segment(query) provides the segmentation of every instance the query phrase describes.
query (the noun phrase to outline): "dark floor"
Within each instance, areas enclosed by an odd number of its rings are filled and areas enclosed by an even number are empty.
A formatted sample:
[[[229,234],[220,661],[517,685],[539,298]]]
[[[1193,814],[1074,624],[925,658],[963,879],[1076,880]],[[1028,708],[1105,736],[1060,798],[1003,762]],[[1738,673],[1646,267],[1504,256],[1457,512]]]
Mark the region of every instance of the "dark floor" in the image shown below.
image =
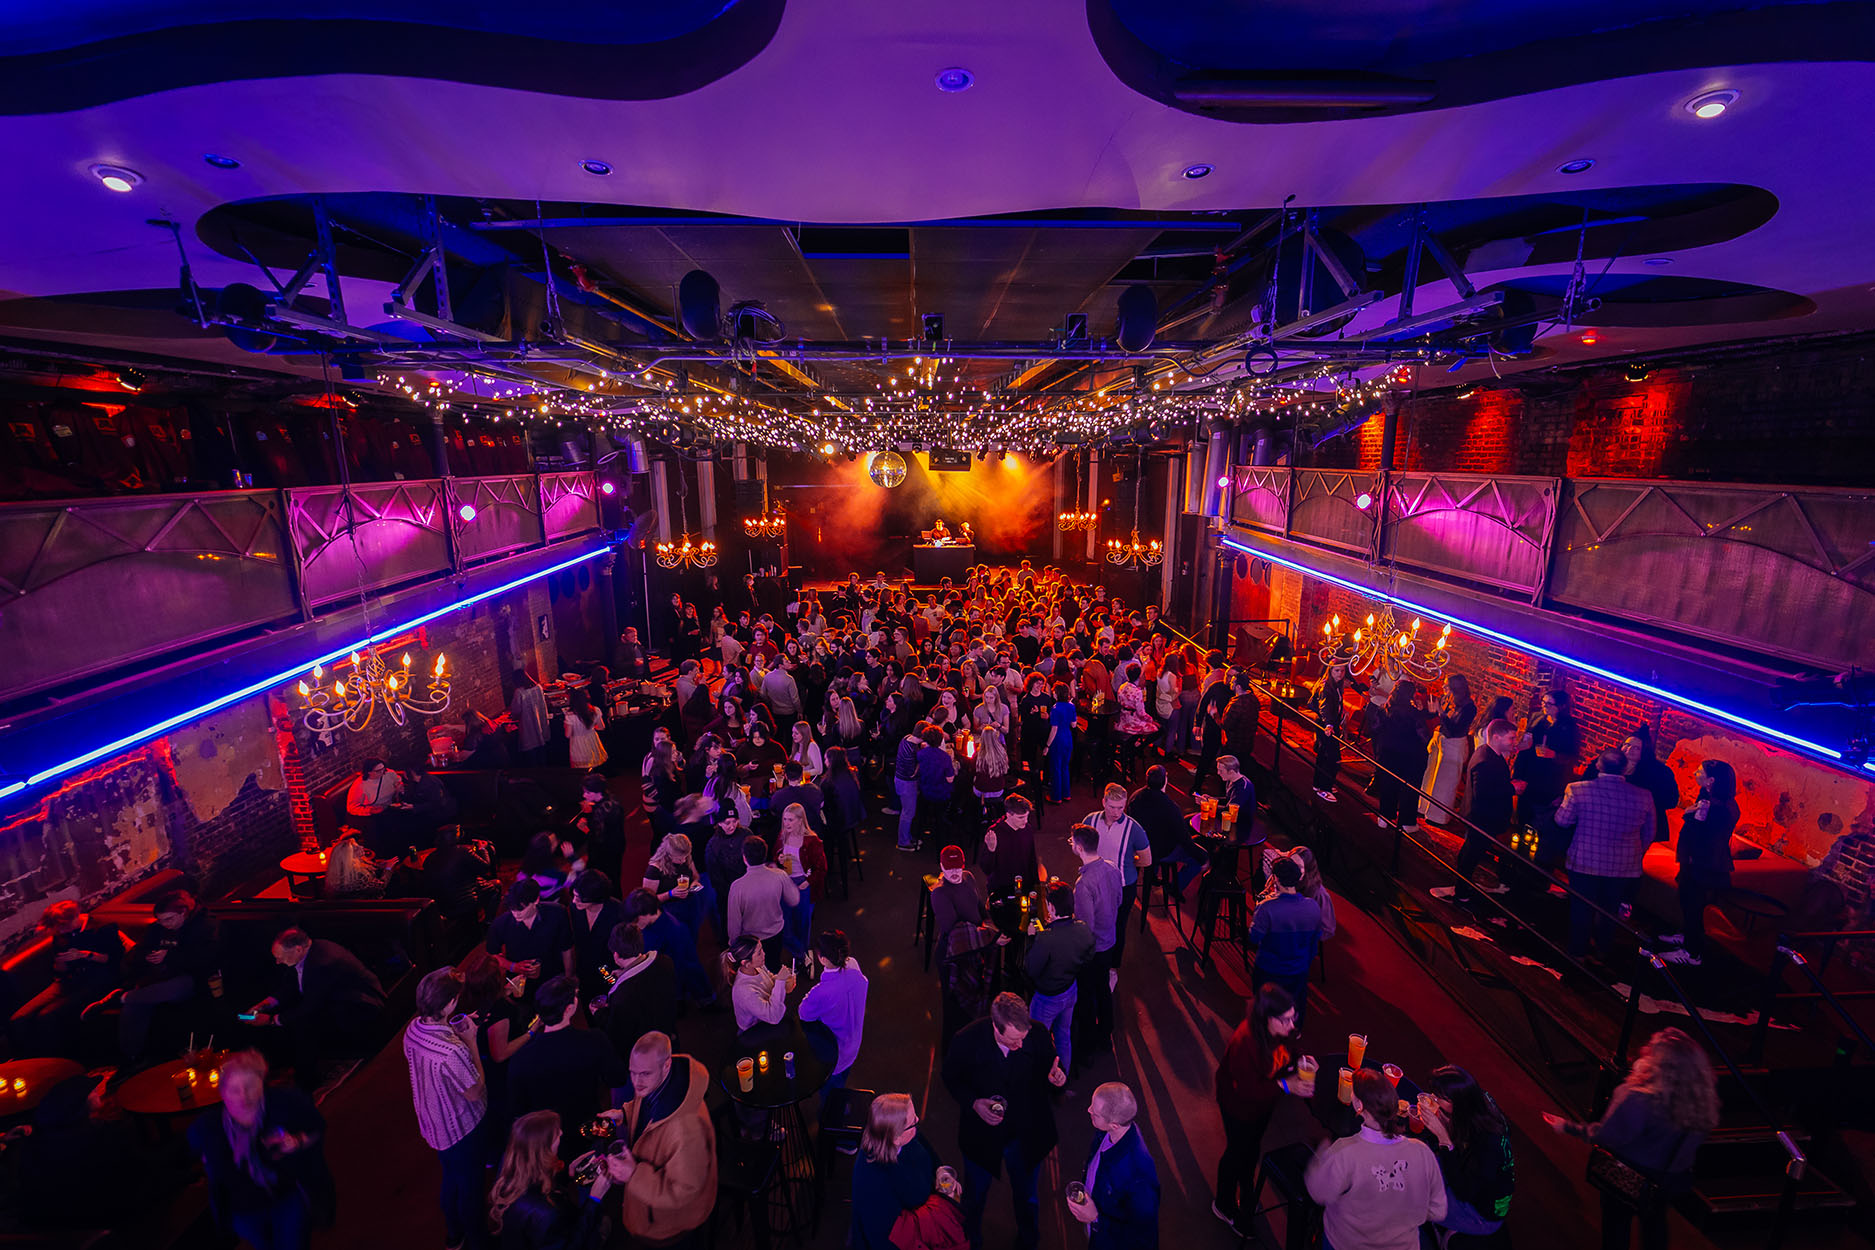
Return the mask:
[[[1063,1147],[1042,1169],[1044,1246],[1079,1246],[1084,1235],[1059,1200],[1067,1159],[1078,1169],[1092,1135],[1085,1096],[1102,1080],[1125,1079],[1140,1096],[1142,1128],[1159,1164],[1164,1196],[1161,1243],[1168,1248],[1234,1247],[1238,1239],[1210,1214],[1213,1168],[1223,1142],[1211,1091],[1215,1058],[1241,1014],[1247,985],[1234,951],[1217,947],[1217,967],[1201,969],[1173,924],[1155,911],[1145,935],[1131,934],[1122,972],[1117,1053],[1097,1060],[1073,1082],[1058,1111]],[[1345,900],[1338,906],[1339,932],[1328,948],[1326,982],[1316,989],[1307,1034],[1324,1053],[1352,1027],[1371,1036],[1371,1052],[1418,1074],[1446,1062],[1463,1062],[1497,1098],[1515,1127],[1519,1186],[1511,1226],[1518,1247],[1576,1247],[1597,1242],[1593,1195],[1582,1180],[1586,1147],[1544,1130],[1539,1115],[1554,1106],[1529,1073],[1453,1002],[1383,926]],[[894,852],[889,832],[873,832],[864,839],[867,881],[855,883],[851,901],[832,898],[817,907],[816,923],[844,927],[871,980],[867,1037],[851,1079],[857,1087],[913,1093],[934,1143],[955,1163],[956,1110],[937,1076],[938,989],[911,941],[920,875],[935,868],[935,845],[914,856]],[[321,1246],[430,1247],[442,1244],[435,1197],[439,1169],[415,1131],[402,1055],[395,1045],[367,1064],[328,1099],[330,1150],[342,1197],[340,1226],[320,1238]],[[1042,858],[1058,871],[1071,863],[1064,834],[1074,818],[1096,806],[1097,786],[1081,781],[1073,803],[1048,808],[1043,825]],[[726,1013],[687,1018],[684,1044],[714,1071],[730,1053],[732,1025]],[[844,1244],[850,1162],[841,1158],[829,1180],[827,1211],[813,1245],[830,1249]],[[990,1248],[1011,1244],[1013,1225],[1005,1190],[992,1196],[985,1231]],[[1676,1217],[1675,1246],[1715,1245]],[[1839,1244],[1832,1238],[1794,1237],[1787,1245]],[[1763,1244],[1748,1235],[1730,1245]]]

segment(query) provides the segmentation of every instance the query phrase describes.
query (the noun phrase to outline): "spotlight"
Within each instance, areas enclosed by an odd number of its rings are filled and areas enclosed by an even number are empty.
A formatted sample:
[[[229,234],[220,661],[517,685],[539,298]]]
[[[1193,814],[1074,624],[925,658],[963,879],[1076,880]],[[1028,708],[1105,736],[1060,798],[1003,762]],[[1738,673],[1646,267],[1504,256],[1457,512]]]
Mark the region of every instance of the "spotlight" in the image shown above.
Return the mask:
[[[472,522],[475,518],[478,512],[472,504],[464,503],[458,509],[458,515],[464,523]]]
[[[117,380],[118,384],[122,389],[134,393],[140,393],[147,384],[147,378],[137,370],[130,368],[125,368],[118,371]]]
[[[1595,346],[1599,341],[1599,336],[1597,332],[1593,330],[1586,330],[1579,337],[1579,341],[1586,346]]]
[[[211,153],[204,155],[203,160],[211,167],[222,170],[233,170],[241,167],[242,162],[234,157]]]
[[[1229,479],[1228,475],[1221,475],[1216,481],[1217,488],[1221,490],[1229,488]]]
[[[1740,92],[1730,89],[1721,89],[1702,93],[1685,102],[1685,109],[1695,117],[1704,120],[1714,119],[1725,113],[1730,106],[1739,100]]]
[[[1591,158],[1580,158],[1566,162],[1558,167],[1557,172],[1567,175],[1572,175],[1584,173],[1593,168],[1597,162]]]
[[[926,342],[935,344],[941,342],[944,338],[944,316],[940,313],[926,313],[921,318],[923,338]]]
[[[1355,500],[1355,504],[1357,508],[1364,511],[1370,508],[1373,502],[1373,498],[1371,494],[1363,491]]]
[[[609,480],[600,481],[599,488],[602,493],[608,496],[614,495],[617,489],[616,484]]]
[[[936,85],[940,91],[948,93],[958,93],[966,90],[974,84],[974,75],[967,69],[960,67],[948,67],[938,72],[935,79]]]
[[[1201,179],[1211,174],[1214,168],[1210,163],[1197,163],[1186,167],[1182,172],[1182,177],[1187,180],[1196,180]]]
[[[114,192],[123,193],[129,192],[143,181],[142,175],[126,167],[108,164],[94,164],[88,167],[90,173],[101,181],[106,188]]]
[[[604,161],[595,159],[584,159],[578,162],[579,168],[584,172],[590,175],[603,177],[609,175],[613,172],[610,164]]]

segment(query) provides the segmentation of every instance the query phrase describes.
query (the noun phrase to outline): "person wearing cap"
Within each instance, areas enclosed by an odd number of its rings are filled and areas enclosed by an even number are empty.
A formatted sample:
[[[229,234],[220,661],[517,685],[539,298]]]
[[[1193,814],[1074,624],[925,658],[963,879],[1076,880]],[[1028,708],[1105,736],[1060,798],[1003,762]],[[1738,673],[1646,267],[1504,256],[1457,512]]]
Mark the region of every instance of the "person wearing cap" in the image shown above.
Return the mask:
[[[127,946],[122,933],[116,926],[96,920],[71,900],[57,900],[46,907],[37,925],[49,938],[53,982],[11,1016],[11,1030],[20,1055],[76,1054],[79,1018],[84,1009],[109,995],[118,985],[118,969]]]
[[[978,926],[985,921],[984,895],[977,877],[967,869],[963,850],[958,845],[947,845],[940,854],[941,881],[933,888],[931,902],[936,926],[935,930],[940,942],[960,920]]]
[[[1298,1027],[1305,1015],[1310,967],[1319,944],[1323,922],[1322,908],[1315,900],[1298,892],[1302,876],[1301,866],[1291,857],[1277,858],[1270,871],[1277,890],[1275,896],[1257,904],[1251,925],[1249,940],[1255,951],[1252,985],[1273,982],[1289,992],[1295,1003]]]

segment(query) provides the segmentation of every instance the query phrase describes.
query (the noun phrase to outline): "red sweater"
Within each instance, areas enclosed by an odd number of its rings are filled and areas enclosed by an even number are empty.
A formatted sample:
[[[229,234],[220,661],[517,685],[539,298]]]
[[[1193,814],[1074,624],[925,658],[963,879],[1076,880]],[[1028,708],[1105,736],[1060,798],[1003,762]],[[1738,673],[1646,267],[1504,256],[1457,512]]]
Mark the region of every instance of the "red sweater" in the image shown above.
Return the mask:
[[[1253,1029],[1250,1020],[1246,1019],[1238,1025],[1229,1039],[1216,1073],[1216,1097],[1221,1110],[1227,1115],[1240,1120],[1260,1122],[1268,1118],[1282,1092],[1277,1082],[1293,1071],[1298,1051],[1294,1050],[1295,1037],[1280,1039],[1267,1049],[1263,1040]]]

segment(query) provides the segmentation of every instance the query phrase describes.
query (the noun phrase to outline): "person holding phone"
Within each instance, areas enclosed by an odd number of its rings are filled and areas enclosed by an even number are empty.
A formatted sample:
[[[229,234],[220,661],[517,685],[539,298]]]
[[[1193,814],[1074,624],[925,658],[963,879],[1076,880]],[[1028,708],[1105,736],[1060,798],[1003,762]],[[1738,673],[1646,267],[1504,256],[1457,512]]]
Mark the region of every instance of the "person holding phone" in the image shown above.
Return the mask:
[[[504,912],[490,925],[485,947],[506,974],[523,974],[531,991],[539,985],[543,977],[575,974],[574,940],[569,919],[563,906],[540,907],[540,885],[529,877],[517,877],[504,898]]]
[[[1696,775],[1697,797],[1684,812],[1676,846],[1679,894],[1684,932],[1662,936],[1662,942],[1679,947],[1661,955],[1666,961],[1689,966],[1701,966],[1706,947],[1705,910],[1710,900],[1729,886],[1733,864],[1730,843],[1741,813],[1736,800],[1736,774],[1731,765],[1723,760],[1704,760]]]

